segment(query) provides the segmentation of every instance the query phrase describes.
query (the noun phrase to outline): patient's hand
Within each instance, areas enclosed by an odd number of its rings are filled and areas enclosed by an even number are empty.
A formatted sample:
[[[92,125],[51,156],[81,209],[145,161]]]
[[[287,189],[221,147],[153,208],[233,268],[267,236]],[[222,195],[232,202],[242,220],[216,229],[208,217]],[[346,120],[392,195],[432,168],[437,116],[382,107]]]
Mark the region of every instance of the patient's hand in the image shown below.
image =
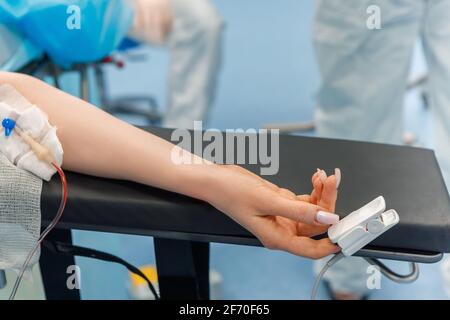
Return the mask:
[[[220,166],[221,173],[219,173],[221,183],[214,190],[210,203],[231,217],[255,235],[267,248],[283,250],[301,256],[317,259],[339,251],[339,247],[335,245],[327,238],[319,240],[314,240],[309,237],[323,233],[328,229],[329,224],[337,222],[338,216],[326,212],[317,214],[321,211],[334,212],[337,195],[337,188],[341,173],[337,170],[335,175],[327,176],[323,171],[317,172],[312,176],[313,192],[309,195],[297,195],[286,189],[281,188],[238,166]]]

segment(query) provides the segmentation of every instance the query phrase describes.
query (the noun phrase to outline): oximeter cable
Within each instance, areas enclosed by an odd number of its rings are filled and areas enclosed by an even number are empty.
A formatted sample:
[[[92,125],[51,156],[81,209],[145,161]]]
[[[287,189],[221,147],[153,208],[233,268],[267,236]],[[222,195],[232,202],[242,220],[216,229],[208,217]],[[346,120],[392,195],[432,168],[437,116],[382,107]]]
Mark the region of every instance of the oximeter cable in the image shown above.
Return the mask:
[[[415,281],[419,276],[419,268],[417,263],[410,262],[410,273],[405,275],[398,274],[376,259],[371,258],[363,257],[369,264],[378,266],[382,274],[392,281],[399,283],[410,283]],[[324,266],[317,276],[311,293],[311,300],[315,300],[320,283],[326,271],[343,258],[346,256],[341,252],[332,257]]]
[[[68,189],[66,177],[63,170],[54,162],[50,163],[57,171],[59,175],[61,182],[62,195],[59,207],[56,215],[52,222],[50,223],[40,236],[28,255],[22,267],[18,277],[15,282],[14,286],[10,295],[9,300],[13,300],[14,299],[22,279],[27,268],[32,258],[35,254],[38,249],[45,238],[56,225],[61,218],[65,208],[67,200]]]
[[[112,254],[93,249],[60,242],[52,242],[47,244],[47,248],[51,250],[56,253],[71,256],[77,256],[90,258],[114,263],[118,263],[126,268],[132,273],[137,275],[143,279],[147,284],[149,289],[153,295],[156,300],[160,300],[160,296],[158,294],[156,289],[153,284],[144,272],[142,272],[139,268],[134,266],[123,259]],[[43,244],[46,246],[46,243]]]
[[[311,293],[311,300],[315,300],[320,283],[323,277],[327,270],[343,258],[345,257],[343,253],[341,252],[332,257],[324,266],[317,276],[312,290]]]

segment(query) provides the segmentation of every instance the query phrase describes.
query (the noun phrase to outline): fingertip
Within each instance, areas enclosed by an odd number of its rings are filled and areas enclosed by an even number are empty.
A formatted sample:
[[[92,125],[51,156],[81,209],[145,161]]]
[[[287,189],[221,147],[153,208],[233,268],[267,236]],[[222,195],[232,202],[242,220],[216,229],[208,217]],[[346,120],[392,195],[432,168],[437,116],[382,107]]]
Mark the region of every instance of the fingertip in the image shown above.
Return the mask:
[[[331,182],[335,184],[337,181],[336,175],[333,174],[333,175],[328,176],[324,184],[330,184]]]
[[[319,176],[321,175],[317,175],[313,182],[313,187],[317,189],[321,189],[323,186],[323,181],[321,177]]]
[[[311,183],[314,185],[315,182],[318,177],[320,171],[318,170],[320,169],[316,169],[319,171],[317,171],[312,175],[311,179]]]
[[[341,249],[337,244],[336,244],[332,242],[329,238],[326,237],[322,239],[319,241],[323,241],[325,245],[329,248],[331,254],[332,253],[336,253],[342,250]]]
[[[339,253],[341,250],[341,248],[337,245],[332,242],[331,241],[329,238],[324,238],[320,240],[319,240],[323,246],[323,250],[321,250],[321,254],[320,258],[322,258],[330,255],[333,254]]]
[[[337,184],[337,177],[334,175],[330,175],[326,180],[323,185],[324,191],[325,189],[328,193],[329,192],[336,190],[338,185]]]
[[[330,248],[334,254],[339,253],[341,251],[341,247],[340,247],[336,244],[335,244],[330,241],[331,245],[331,248]]]
[[[326,179],[327,179],[327,175],[325,171],[323,170],[322,169],[319,175],[320,179],[322,183],[325,183]]]

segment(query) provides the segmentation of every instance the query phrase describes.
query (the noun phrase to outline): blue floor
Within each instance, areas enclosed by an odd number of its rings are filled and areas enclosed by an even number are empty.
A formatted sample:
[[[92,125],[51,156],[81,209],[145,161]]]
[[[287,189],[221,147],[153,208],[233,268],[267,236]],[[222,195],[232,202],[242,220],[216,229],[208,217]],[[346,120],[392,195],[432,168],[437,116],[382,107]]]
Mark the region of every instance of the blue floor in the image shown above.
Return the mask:
[[[310,39],[314,2],[291,0],[254,0],[238,1],[216,0],[215,3],[227,22],[224,61],[218,96],[212,114],[210,126],[218,129],[259,127],[268,122],[308,120],[312,119],[315,91],[319,82]],[[211,267],[220,272],[223,278],[223,299],[308,299],[313,280],[312,262],[292,255],[253,247],[212,244]],[[145,49],[149,59],[144,66],[140,63],[130,63],[124,71],[109,70],[111,94],[116,95],[125,93],[154,94],[162,106],[165,102],[166,71],[169,59],[167,52],[161,49]],[[87,299],[127,299],[127,272],[120,267],[111,264],[91,261],[80,257],[77,262],[81,268],[82,298]],[[143,237],[74,231],[75,243],[111,252],[137,265],[154,263],[154,255],[151,238]],[[446,299],[441,277],[440,264],[422,265],[420,280],[411,285],[397,285],[383,278],[381,290],[375,290],[371,297],[375,299]],[[420,144],[427,145],[432,142],[428,134],[429,120],[413,92],[406,100],[408,106],[407,129],[420,135]],[[419,59],[415,60],[415,71],[424,68]],[[404,264],[389,263],[399,270],[404,270]],[[424,117],[428,119],[426,127],[418,121]],[[319,298],[325,298],[324,292],[320,291]]]

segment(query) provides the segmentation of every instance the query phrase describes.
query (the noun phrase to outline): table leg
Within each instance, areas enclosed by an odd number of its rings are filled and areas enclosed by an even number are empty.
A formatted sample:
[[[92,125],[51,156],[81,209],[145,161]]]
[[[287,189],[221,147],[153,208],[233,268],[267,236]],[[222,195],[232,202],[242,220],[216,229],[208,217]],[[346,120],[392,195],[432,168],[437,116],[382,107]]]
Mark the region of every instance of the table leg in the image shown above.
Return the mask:
[[[209,290],[209,243],[155,238],[154,241],[159,286],[161,299],[169,300],[178,299],[205,300],[209,299],[210,294]]]
[[[80,290],[76,289],[68,289],[67,280],[72,275],[67,273],[67,268],[70,266],[75,266],[75,258],[72,256],[66,256],[55,252],[49,247],[43,244],[41,247],[40,266],[45,293],[48,300],[80,300]],[[72,242],[72,236],[70,230],[53,229],[48,235],[45,242],[47,245],[51,245],[51,242],[61,242],[71,244]]]

